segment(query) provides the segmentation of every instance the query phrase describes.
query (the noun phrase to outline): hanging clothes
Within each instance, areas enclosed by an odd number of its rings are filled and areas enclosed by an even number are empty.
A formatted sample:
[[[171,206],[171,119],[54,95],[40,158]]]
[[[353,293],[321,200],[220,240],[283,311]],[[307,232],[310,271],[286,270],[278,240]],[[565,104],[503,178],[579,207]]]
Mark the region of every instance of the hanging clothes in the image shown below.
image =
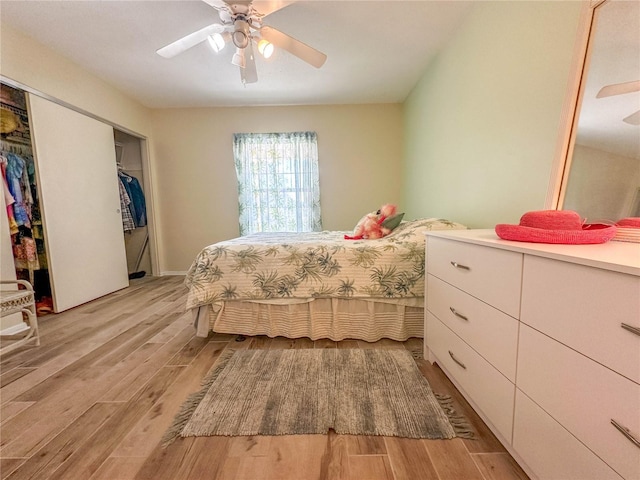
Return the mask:
[[[15,200],[9,189],[6,174],[6,172],[8,161],[4,155],[0,155],[0,167],[2,175],[3,191],[3,196],[4,194],[6,208],[8,221],[9,221],[9,230],[12,235],[18,233],[18,225],[15,219],[14,214],[13,204],[15,203]]]
[[[121,207],[121,212],[124,232],[128,232],[133,230],[136,228],[130,209],[131,200],[122,181],[120,177],[119,186],[120,201]]]
[[[34,203],[37,196],[37,190],[35,186],[35,167],[32,156],[27,154],[19,155],[10,151],[5,151],[3,144],[3,149],[0,153],[0,164],[2,168],[3,193],[7,207],[7,215],[12,242],[14,261],[16,269],[28,270],[29,280],[33,285],[35,271],[46,267],[47,262],[40,259],[44,256],[44,244],[43,240],[37,241],[34,229],[42,237],[41,221],[39,207]]]
[[[25,227],[19,227],[19,232],[14,237],[13,249],[14,261],[16,268],[28,270],[30,283],[34,284],[34,271],[40,269],[41,267],[39,260],[38,249],[35,239],[31,237],[31,231]]]
[[[139,182],[136,178],[121,171],[118,172],[120,181],[129,197],[130,201],[128,206],[136,228],[144,226],[147,224],[146,210],[146,204],[144,194]]]
[[[33,200],[29,186],[28,174],[26,168],[26,161],[21,157],[12,153],[6,153],[5,157],[7,161],[6,174],[7,182],[9,190],[14,199],[13,210],[15,220],[18,226],[22,226],[31,227],[30,214]]]
[[[32,198],[30,218],[31,222],[32,237],[39,241],[44,242],[44,233],[37,186],[35,172],[35,163],[33,158],[30,154],[23,157],[25,159],[29,182],[29,188]],[[38,245],[40,246],[39,251],[44,256],[44,243]],[[41,257],[41,263],[47,263],[43,262]]]
[[[0,164],[2,172],[2,187],[7,207],[6,211],[11,237],[11,245],[17,279],[28,279],[34,287],[36,300],[41,301],[45,295],[51,295],[43,227],[39,203],[36,174],[36,167],[32,153],[28,117],[24,92],[3,84],[0,105],[3,115],[2,129],[0,141]],[[12,121],[8,126],[5,121],[7,112]]]

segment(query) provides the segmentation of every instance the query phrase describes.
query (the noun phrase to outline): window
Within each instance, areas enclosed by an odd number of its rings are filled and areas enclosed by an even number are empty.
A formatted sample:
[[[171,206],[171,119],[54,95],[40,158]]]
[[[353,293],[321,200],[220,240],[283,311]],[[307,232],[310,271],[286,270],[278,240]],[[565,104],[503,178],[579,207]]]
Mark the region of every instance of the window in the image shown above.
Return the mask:
[[[258,232],[291,231],[295,232],[316,231],[322,230],[320,210],[317,138],[316,132],[292,132],[294,133],[244,134],[234,134],[234,160],[238,180],[240,235]]]

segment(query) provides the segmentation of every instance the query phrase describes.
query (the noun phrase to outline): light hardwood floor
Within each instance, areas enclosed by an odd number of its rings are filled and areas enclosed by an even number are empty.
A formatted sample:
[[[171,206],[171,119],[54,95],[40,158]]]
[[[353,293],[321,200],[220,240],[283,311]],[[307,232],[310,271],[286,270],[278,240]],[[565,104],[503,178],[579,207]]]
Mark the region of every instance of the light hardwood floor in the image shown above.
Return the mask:
[[[167,448],[160,448],[159,442],[188,393],[197,390],[202,379],[225,348],[405,348],[415,352],[423,350],[420,338],[401,342],[385,340],[372,344],[353,340],[341,341],[253,337],[237,343],[233,335],[212,334],[205,339],[195,337],[190,315],[184,311],[185,292],[181,276],[133,280],[130,287],[64,313],[40,317],[41,347],[27,346],[0,358],[0,475],[1,479],[132,480],[268,479],[287,480],[323,479],[362,480],[395,479],[507,480],[528,478],[437,367],[419,358],[417,364],[436,392],[453,394],[456,409],[467,416],[477,433],[477,439],[419,440],[384,437],[327,435],[179,438]]]

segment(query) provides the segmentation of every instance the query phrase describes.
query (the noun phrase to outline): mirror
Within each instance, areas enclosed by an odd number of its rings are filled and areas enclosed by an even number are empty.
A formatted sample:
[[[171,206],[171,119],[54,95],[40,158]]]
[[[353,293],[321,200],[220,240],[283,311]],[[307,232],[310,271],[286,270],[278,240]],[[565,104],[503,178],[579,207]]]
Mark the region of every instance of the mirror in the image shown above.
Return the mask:
[[[595,8],[577,109],[561,187],[559,208],[576,211],[588,222],[608,220],[614,222],[626,217],[640,217],[640,1],[608,0]]]

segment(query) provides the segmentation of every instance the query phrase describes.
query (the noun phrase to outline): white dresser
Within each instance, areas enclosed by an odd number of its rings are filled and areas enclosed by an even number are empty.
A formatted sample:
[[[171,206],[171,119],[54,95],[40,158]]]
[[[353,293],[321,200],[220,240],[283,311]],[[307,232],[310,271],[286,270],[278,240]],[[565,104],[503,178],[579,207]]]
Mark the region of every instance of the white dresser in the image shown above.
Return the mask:
[[[600,245],[553,245],[503,241],[491,229],[427,233],[426,264],[425,357],[437,362],[528,474],[541,480],[640,479],[640,244],[610,242]]]

